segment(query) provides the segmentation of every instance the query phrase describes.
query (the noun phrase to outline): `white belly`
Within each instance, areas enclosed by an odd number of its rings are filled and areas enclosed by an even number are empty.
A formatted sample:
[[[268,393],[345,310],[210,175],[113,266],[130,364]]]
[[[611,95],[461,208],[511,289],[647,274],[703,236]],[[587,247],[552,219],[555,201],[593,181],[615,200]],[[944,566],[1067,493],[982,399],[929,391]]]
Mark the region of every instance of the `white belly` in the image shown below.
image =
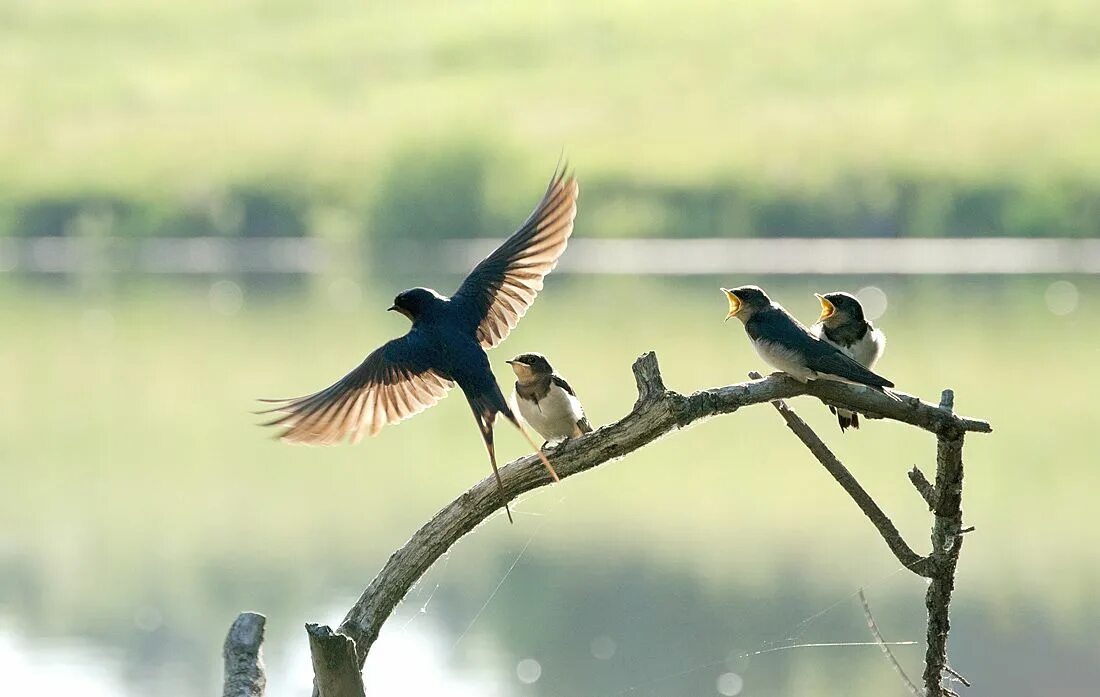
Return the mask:
[[[577,423],[584,416],[580,401],[556,385],[551,384],[548,394],[537,402],[521,399],[513,392],[512,398],[524,420],[545,439],[552,442],[572,437],[578,434]]]
[[[819,338],[834,346],[863,366],[869,369],[873,367],[884,351],[886,340],[882,331],[876,328],[866,334],[857,342],[849,346],[842,346],[832,341],[824,334],[822,326],[819,322],[811,328],[811,332]]]
[[[757,340],[752,343],[759,356],[771,366],[803,382],[818,377],[817,373],[807,367],[798,353],[790,350],[777,343],[764,340]]]
[[[872,368],[882,354],[885,346],[885,336],[878,328],[868,332],[857,342],[844,351],[864,367]]]

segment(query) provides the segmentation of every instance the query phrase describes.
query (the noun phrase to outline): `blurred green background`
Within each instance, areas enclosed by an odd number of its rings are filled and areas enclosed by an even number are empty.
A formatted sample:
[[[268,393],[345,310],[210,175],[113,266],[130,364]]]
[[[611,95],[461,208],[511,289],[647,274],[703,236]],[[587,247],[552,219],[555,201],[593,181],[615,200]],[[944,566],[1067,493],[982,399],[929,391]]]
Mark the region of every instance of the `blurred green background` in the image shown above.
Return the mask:
[[[353,216],[372,236],[410,230],[422,235],[471,235],[464,223],[482,207],[498,215],[528,201],[530,175],[543,179],[563,146],[584,174],[589,235],[1096,235],[1100,164],[1100,14],[1089,0],[956,1],[852,0],[822,4],[790,0],[705,1],[686,6],[621,0],[532,4],[500,1],[375,3],[302,1],[5,0],[0,13],[0,232],[17,235],[74,234],[91,218],[125,235],[307,235],[334,212]],[[395,200],[435,210],[449,202],[463,214],[450,225],[415,226],[424,213],[393,220]],[[488,203],[477,193],[483,179],[490,190]]]
[[[302,623],[337,622],[390,553],[444,503],[490,472],[466,406],[457,396],[355,448],[289,448],[255,426],[255,398],[303,393],[326,385],[407,324],[384,310],[397,290],[419,284],[450,292],[460,280],[433,267],[412,272],[397,243],[505,235],[528,213],[563,148],[583,183],[576,237],[1096,236],[1100,228],[1100,10],[1091,2],[770,1],[662,6],[633,2],[530,4],[514,3],[96,2],[9,0],[0,5],[0,242],[52,238],[314,238],[335,254],[319,274],[224,273],[149,277],[95,265],[68,273],[27,274],[0,259],[0,670],[9,689],[48,695],[216,695],[223,634],[240,609],[267,613],[270,696],[304,695],[311,679]],[[369,694],[526,697],[906,695],[875,646],[770,649],[801,643],[869,642],[856,591],[863,586],[886,638],[912,677],[921,673],[924,584],[901,570],[868,523],[765,405],[679,432],[618,462],[522,498],[514,527],[496,515],[434,567],[386,626],[366,668]],[[719,286],[756,281],[807,322],[818,314],[813,292],[841,288],[875,301],[890,343],[880,369],[903,389],[932,400],[952,386],[960,412],[992,421],[996,433],[967,439],[966,519],[976,527],[963,552],[953,613],[950,662],[974,682],[976,695],[1094,695],[1100,676],[1094,629],[1100,617],[1100,522],[1091,499],[1098,483],[1095,431],[1100,280],[1093,276],[590,276],[554,273],[528,316],[491,358],[503,385],[511,383],[503,360],[528,350],[545,352],[578,390],[595,425],[622,417],[635,399],[630,363],[642,351],[657,350],[668,385],[682,392],[739,381],[762,366],[737,325],[725,323]],[[932,472],[935,442],[925,434],[878,420],[844,436],[819,402],[794,403],[921,550],[927,546],[929,517],[904,475],[915,463]],[[502,459],[525,454],[524,442],[504,429],[497,438]]]

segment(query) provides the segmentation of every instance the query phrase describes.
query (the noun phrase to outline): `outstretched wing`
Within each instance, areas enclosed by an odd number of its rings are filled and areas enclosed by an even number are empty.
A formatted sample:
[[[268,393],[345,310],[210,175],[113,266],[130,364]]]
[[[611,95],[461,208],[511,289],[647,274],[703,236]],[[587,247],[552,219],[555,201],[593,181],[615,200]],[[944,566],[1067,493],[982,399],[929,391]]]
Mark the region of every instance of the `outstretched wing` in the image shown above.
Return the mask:
[[[286,442],[320,445],[336,444],[348,437],[355,444],[365,435],[375,436],[385,425],[406,419],[437,403],[455,383],[432,368],[429,349],[417,332],[411,331],[404,336],[390,341],[374,351],[353,371],[326,389],[303,397],[281,400],[261,400],[278,404],[267,412],[283,412],[282,416],[264,425],[286,427],[279,437]]]
[[[473,269],[451,300],[462,305],[482,347],[488,349],[498,345],[526,312],[543,286],[543,279],[555,266],[572,233],[579,189],[575,178],[564,169],[554,175],[543,198],[522,227]]]

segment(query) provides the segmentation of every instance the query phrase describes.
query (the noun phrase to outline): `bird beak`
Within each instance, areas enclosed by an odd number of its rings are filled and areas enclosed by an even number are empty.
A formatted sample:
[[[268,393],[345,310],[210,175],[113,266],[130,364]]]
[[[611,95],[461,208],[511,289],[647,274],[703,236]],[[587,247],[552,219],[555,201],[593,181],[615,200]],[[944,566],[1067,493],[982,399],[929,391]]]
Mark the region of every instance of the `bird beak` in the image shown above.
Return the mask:
[[[512,359],[505,362],[511,366],[511,367],[516,375],[520,380],[524,380],[530,377],[533,373],[532,368],[527,364],[519,360]]]
[[[387,311],[398,311],[398,309],[396,305],[393,305],[388,308],[387,307]]]
[[[720,288],[726,296],[729,304],[729,311],[724,321],[736,316],[740,310],[742,305],[741,301],[731,290],[724,288]]]
[[[820,294],[815,293],[815,295],[818,299],[822,307],[822,311],[818,321],[822,322],[831,317],[836,313],[836,306],[824,296]]]

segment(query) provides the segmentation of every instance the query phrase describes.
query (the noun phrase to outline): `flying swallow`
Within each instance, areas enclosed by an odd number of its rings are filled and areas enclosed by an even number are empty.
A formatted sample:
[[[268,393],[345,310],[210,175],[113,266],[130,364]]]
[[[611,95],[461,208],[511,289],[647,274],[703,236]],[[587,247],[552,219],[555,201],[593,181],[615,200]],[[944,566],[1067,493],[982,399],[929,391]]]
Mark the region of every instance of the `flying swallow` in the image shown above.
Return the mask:
[[[729,301],[729,311],[726,318],[736,317],[742,321],[753,346],[762,359],[770,365],[804,383],[809,380],[824,379],[863,385],[897,399],[887,388],[894,387],[892,382],[870,371],[832,345],[815,337],[781,306],[771,300],[763,290],[755,286],[742,286],[734,289],[721,289]]]
[[[845,292],[832,292],[825,294],[815,294],[822,306],[822,312],[817,322],[810,329],[811,333],[837,348],[863,366],[872,369],[885,350],[886,340],[884,333],[866,320],[862,306],[857,298]],[[849,427],[858,429],[860,425],[858,413],[831,406],[830,410],[837,415],[839,424],[842,431]]]
[[[524,353],[508,361],[517,377],[512,397],[523,419],[549,443],[580,436],[592,430],[574,390],[564,378],[557,374],[544,356],[537,353]]]
[[[544,277],[554,268],[573,230],[579,189],[574,177],[564,169],[555,172],[540,203],[517,231],[475,267],[450,298],[428,288],[414,288],[398,294],[389,310],[399,312],[413,323],[407,333],[376,348],[355,370],[323,390],[298,398],[270,400],[283,415],[265,425],[285,427],[279,437],[286,442],[325,445],[376,435],[384,426],[406,419],[437,403],[456,383],[465,394],[484,442],[508,518],[512,521],[495,457],[493,426],[498,413],[512,423],[538,454],[552,479],[558,481],[557,473],[513,413],[492,373],[486,351],[500,344],[531,306],[543,285]]]

